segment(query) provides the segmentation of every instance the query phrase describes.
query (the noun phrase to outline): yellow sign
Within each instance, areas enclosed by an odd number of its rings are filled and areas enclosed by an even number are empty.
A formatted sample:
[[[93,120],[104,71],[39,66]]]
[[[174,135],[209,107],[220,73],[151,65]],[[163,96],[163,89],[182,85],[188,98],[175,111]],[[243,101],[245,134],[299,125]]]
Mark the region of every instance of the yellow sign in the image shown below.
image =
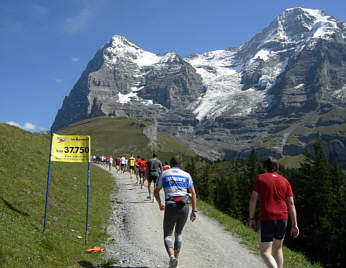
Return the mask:
[[[51,161],[66,162],[90,162],[90,136],[81,136],[63,135],[59,135],[54,133],[52,138],[52,142]]]

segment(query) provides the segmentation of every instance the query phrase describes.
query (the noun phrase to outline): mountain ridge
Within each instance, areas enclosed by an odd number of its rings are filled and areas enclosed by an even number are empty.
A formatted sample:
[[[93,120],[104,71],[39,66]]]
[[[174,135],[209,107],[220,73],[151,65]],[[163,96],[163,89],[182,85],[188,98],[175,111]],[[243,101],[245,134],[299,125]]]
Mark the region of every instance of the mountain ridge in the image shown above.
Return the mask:
[[[174,135],[186,143],[198,153],[212,159],[242,157],[247,155],[253,148],[258,149],[263,156],[271,154],[281,158],[288,152],[292,155],[301,153],[304,146],[310,146],[313,138],[320,132],[323,139],[326,125],[332,129],[346,122],[344,114],[346,93],[345,48],[345,23],[337,20],[321,11],[311,9],[294,8],[286,10],[273,20],[269,25],[242,46],[181,57],[175,52],[171,51],[162,55],[145,51],[124,37],[116,35],[106,45],[99,49],[62,105],[52,126],[53,131],[79,120],[102,115],[119,117],[123,116],[139,120],[158,121],[158,129]],[[332,140],[336,140],[335,149],[339,153],[345,145],[345,137],[343,132],[338,136],[333,136]],[[304,128],[306,132],[303,137],[293,136],[296,128]],[[286,141],[298,138],[298,143],[293,146]],[[341,156],[342,162],[346,162],[346,156]]]

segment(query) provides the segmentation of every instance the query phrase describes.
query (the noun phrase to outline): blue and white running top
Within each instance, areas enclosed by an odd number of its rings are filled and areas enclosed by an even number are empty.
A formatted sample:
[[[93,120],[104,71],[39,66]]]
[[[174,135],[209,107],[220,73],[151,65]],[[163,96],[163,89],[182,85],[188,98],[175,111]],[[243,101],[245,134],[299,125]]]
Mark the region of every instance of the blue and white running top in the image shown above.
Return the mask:
[[[173,201],[167,201],[173,197],[179,196],[183,196],[187,195],[187,189],[194,186],[193,181],[190,174],[189,173],[184,171],[177,167],[174,167],[169,169],[162,172],[159,177],[156,183],[156,186],[164,189],[166,204],[170,204],[175,202]]]

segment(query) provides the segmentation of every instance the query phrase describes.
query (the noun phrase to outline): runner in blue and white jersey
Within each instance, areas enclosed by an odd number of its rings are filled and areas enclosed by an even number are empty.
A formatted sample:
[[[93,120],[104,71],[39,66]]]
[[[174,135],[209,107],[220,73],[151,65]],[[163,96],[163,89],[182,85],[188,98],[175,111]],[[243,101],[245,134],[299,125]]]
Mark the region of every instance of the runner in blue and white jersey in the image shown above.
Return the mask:
[[[196,211],[196,195],[193,182],[190,174],[180,169],[182,160],[180,156],[173,156],[170,162],[172,168],[162,172],[156,183],[156,187],[154,193],[155,198],[159,205],[160,210],[165,210],[163,226],[164,236],[164,243],[170,259],[170,267],[174,268],[177,267],[182,241],[182,232],[188,217],[189,212],[188,198],[188,191],[190,192],[191,196],[192,211],[190,216],[190,220],[193,221],[197,218]],[[165,203],[162,203],[160,197],[159,192],[163,187],[165,195]],[[174,246],[172,236],[174,228],[175,235]]]

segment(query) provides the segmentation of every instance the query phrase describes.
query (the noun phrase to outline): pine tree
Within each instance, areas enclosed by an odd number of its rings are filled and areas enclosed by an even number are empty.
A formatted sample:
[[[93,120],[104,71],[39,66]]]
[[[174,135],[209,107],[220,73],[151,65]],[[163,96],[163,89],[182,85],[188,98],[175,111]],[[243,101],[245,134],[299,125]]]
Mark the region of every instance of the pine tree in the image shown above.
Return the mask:
[[[228,214],[230,213],[229,207],[230,200],[230,196],[227,187],[227,182],[224,177],[220,173],[221,177],[220,175],[216,180],[216,185],[215,204],[216,208]]]
[[[197,193],[200,199],[207,201],[209,197],[209,193],[210,187],[209,188],[210,178],[210,166],[209,164],[205,164],[202,168],[202,172],[200,176],[198,176],[198,191]]]
[[[251,184],[253,184],[256,178],[260,172],[261,168],[261,163],[259,159],[258,158],[256,150],[253,149],[250,154],[248,161],[248,174],[250,181]]]
[[[257,177],[260,172],[261,168],[261,163],[258,158],[255,150],[252,150],[249,157],[248,161],[247,162],[245,174],[239,173],[237,181],[237,183],[239,186],[238,191],[241,198],[239,199],[240,211],[242,216],[242,220],[244,221],[248,219],[249,200],[250,200],[253,185],[254,185],[255,178]]]
[[[325,264],[332,263],[337,250],[334,245],[336,240],[336,230],[333,225],[333,220],[335,217],[335,201],[333,193],[332,174],[332,167],[328,162],[324,152],[320,138],[318,137],[313,145],[314,151],[312,155],[308,150],[306,154],[307,158],[297,173],[296,183],[293,184],[298,218],[298,224],[301,230],[300,241],[298,248],[301,250],[308,251],[308,255],[313,259],[318,260]]]
[[[228,178],[227,190],[229,198],[229,213],[231,216],[239,219],[242,220],[240,203],[239,194],[239,192],[236,178],[234,174],[230,174]]]

